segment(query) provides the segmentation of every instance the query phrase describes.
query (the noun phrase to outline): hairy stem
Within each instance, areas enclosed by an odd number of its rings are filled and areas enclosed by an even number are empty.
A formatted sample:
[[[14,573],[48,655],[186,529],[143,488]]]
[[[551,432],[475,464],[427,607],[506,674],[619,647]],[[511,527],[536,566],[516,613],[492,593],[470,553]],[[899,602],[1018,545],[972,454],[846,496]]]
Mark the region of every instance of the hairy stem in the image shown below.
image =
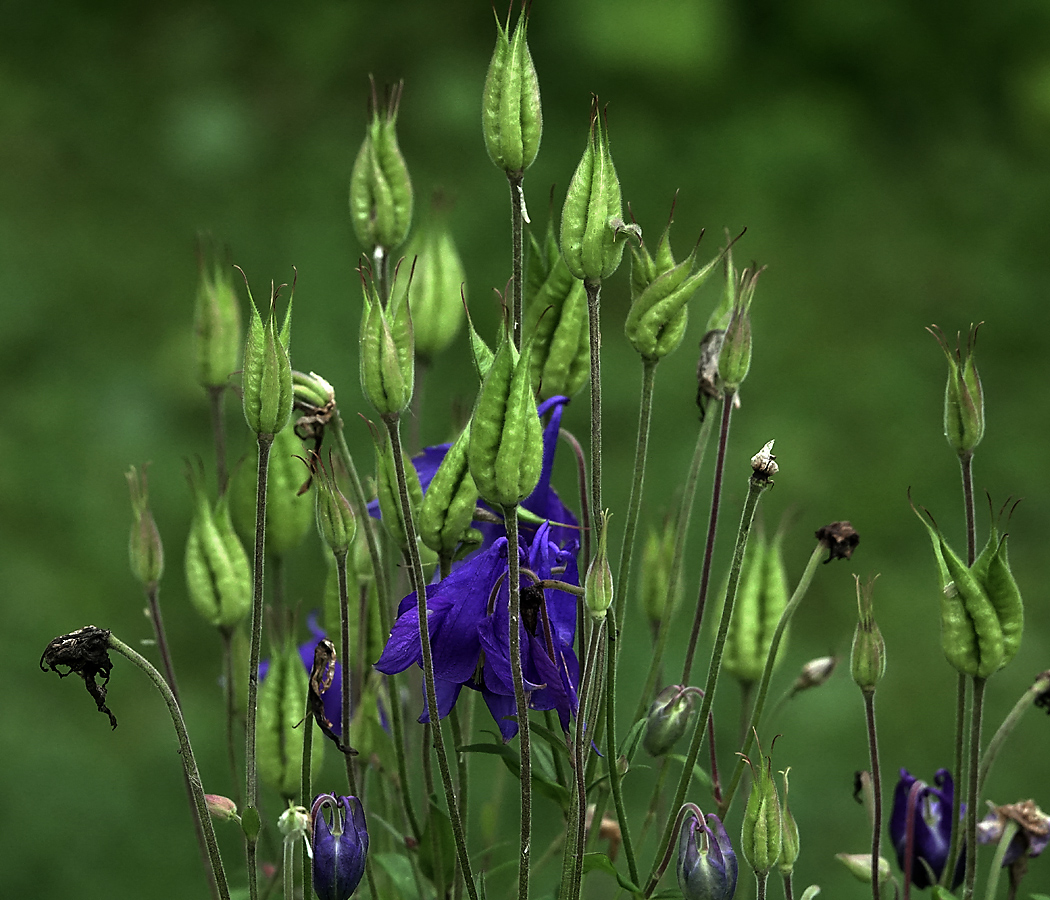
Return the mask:
[[[977,828],[979,795],[979,764],[983,707],[983,702],[986,678],[973,677],[972,684],[971,721],[970,725],[966,822],[965,845],[967,849],[966,860],[966,872],[963,893],[963,900],[971,900],[974,895],[977,873]]]
[[[878,861],[880,857],[880,845],[882,821],[882,793],[875,710],[875,690],[863,691],[867,726],[873,797],[872,854],[872,876],[871,880],[873,900],[880,900],[880,890]]]
[[[1021,697],[1007,716],[991,739],[981,759],[978,777],[978,791],[983,793],[986,780],[991,768],[1000,749],[1021,718],[1037,697],[1050,689],[1050,670],[1040,674],[1032,685]]]

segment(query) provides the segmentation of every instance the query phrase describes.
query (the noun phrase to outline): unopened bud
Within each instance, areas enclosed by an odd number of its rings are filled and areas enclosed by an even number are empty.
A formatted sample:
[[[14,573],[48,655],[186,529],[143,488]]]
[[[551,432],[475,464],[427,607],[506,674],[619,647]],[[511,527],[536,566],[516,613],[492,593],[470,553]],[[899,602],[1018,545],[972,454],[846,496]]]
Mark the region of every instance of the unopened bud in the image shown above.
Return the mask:
[[[756,874],[760,876],[770,871],[777,862],[781,854],[783,843],[781,805],[773,777],[771,760],[758,746],[758,759],[755,763],[748,760],[752,770],[753,783],[744,814],[741,841],[743,855]]]
[[[204,388],[219,388],[225,386],[230,375],[238,368],[237,362],[241,344],[241,320],[239,303],[234,284],[233,268],[222,254],[205,246],[202,239],[198,246],[199,278],[194,310],[194,332],[197,363],[197,380]]]
[[[257,435],[275,435],[283,429],[290,419],[293,401],[291,367],[289,357],[290,328],[292,301],[290,297],[282,328],[277,331],[275,306],[279,288],[272,290],[268,314],[265,324],[249,292],[251,313],[243,367],[243,408],[249,426]]]
[[[777,867],[782,875],[791,874],[800,851],[800,842],[798,826],[790,810],[788,803],[788,778],[789,768],[783,772],[784,790],[782,809],[782,848],[780,857],[777,862]]]
[[[590,616],[594,619],[602,619],[614,600],[613,576],[607,555],[607,531],[609,511],[602,512],[597,551],[588,568],[585,581],[585,602]]]
[[[961,338],[958,334],[954,354],[946,337],[936,326],[926,328],[939,343],[948,361],[949,371],[945,394],[944,419],[944,431],[946,439],[961,457],[970,457],[983,436],[985,422],[983,393],[980,379],[973,356],[979,324],[970,328],[964,354],[961,345]]]
[[[315,516],[318,530],[323,540],[337,557],[345,557],[356,533],[356,521],[348,500],[341,492],[336,481],[334,468],[330,457],[328,466],[315,457],[315,462],[318,473],[316,481],[315,506]]]
[[[854,681],[865,694],[874,693],[877,685],[885,673],[886,663],[886,649],[884,640],[873,615],[873,593],[874,579],[870,580],[862,587],[859,577],[855,576],[858,602],[859,618],[854,637],[851,655],[851,670]]]
[[[802,691],[822,686],[829,680],[839,661],[837,656],[826,656],[811,660],[803,665],[802,669],[792,688],[792,694],[796,694]]]
[[[695,707],[696,698],[703,693],[698,689],[685,686],[671,685],[660,692],[653,701],[647,714],[643,745],[648,753],[654,757],[666,755],[684,734],[687,729]]]
[[[212,817],[218,821],[239,821],[240,818],[237,811],[237,804],[232,800],[224,796],[212,794],[205,794],[205,799],[208,811]]]
[[[145,466],[140,470],[132,466],[126,474],[131,496],[133,519],[129,543],[129,558],[132,574],[145,588],[157,584],[162,576],[164,565],[163,545],[149,505],[148,484]]]
[[[839,853],[835,858],[842,862],[851,873],[862,882],[870,884],[872,879],[872,854],[853,854]],[[889,882],[891,875],[891,868],[888,860],[880,856],[878,863],[878,876],[880,885]]]

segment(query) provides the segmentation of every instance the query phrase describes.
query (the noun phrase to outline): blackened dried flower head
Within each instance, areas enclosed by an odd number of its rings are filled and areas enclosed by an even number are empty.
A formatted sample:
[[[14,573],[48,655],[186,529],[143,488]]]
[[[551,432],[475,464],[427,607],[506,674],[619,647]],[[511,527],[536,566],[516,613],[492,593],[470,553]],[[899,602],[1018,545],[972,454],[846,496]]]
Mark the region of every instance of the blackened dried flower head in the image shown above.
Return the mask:
[[[1038,708],[1043,708],[1050,716],[1050,686],[1037,695],[1034,701],[1034,705]],[[1046,679],[1050,679],[1050,671],[1041,674],[1037,680]],[[1048,681],[1048,685],[1050,685],[1050,681]]]
[[[823,527],[815,533],[816,538],[824,544],[830,553],[824,564],[836,559],[850,559],[859,542],[859,536],[849,521],[838,521]]]
[[[75,673],[83,679],[88,692],[94,700],[99,711],[107,715],[114,730],[117,726],[117,720],[105,703],[108,682],[113,664],[108,654],[110,631],[90,625],[71,633],[57,637],[48,644],[40,660],[42,671],[53,671],[64,677]],[[102,684],[95,681],[98,674],[103,676]],[[67,667],[69,671],[64,673],[60,671],[59,666]]]

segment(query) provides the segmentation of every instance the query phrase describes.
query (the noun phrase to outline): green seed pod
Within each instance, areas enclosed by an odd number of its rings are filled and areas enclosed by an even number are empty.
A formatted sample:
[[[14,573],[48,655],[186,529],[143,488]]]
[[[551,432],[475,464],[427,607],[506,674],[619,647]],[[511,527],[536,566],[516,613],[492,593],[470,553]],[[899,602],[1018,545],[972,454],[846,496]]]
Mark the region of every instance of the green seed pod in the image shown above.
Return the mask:
[[[470,474],[467,457],[470,435],[469,426],[464,429],[443,458],[423,498],[417,523],[420,537],[424,544],[441,556],[452,558],[462,542],[468,539],[478,496],[478,491]]]
[[[249,291],[251,314],[245,350],[243,370],[243,407],[249,427],[258,435],[275,435],[283,429],[290,419],[293,399],[291,368],[289,357],[290,325],[294,284],[283,324],[279,334],[276,329],[275,305],[279,289],[272,291],[268,316],[265,325]]]
[[[676,537],[676,528],[673,517],[667,516],[660,530],[650,528],[645,542],[640,569],[640,591],[644,610],[654,633],[658,627],[673,615],[682,597],[682,578],[678,579],[673,596],[671,592],[670,579],[674,557]]]
[[[643,738],[643,746],[651,756],[657,757],[667,755],[686,731],[695,708],[696,698],[702,693],[698,689],[677,685],[673,685],[664,689],[656,696],[647,713],[645,731]]]
[[[1007,551],[1007,535],[999,536],[997,524],[993,518],[987,543],[975,561],[972,570],[983,586],[996,613],[1003,636],[1003,667],[1011,661],[1019,649],[1023,633],[1024,621],[1024,609],[1020,591],[1009,567]]]
[[[590,369],[589,319],[584,283],[573,276],[562,258],[551,221],[548,227],[542,244],[530,235],[531,247],[525,282],[525,333],[531,336],[532,345],[531,368],[532,383],[540,400],[559,395],[571,397],[589,382]]]
[[[731,394],[735,394],[748,374],[751,360],[752,346],[750,308],[758,278],[762,272],[763,268],[747,267],[736,278],[734,289],[734,300],[731,315],[720,350],[718,372],[726,391]]]
[[[475,329],[468,310],[465,310],[468,324],[468,335],[474,366],[480,382],[484,381],[495,355]]]
[[[334,471],[319,461],[316,466],[315,515],[318,531],[322,539],[333,553],[339,556],[346,556],[356,533],[356,520],[348,500],[342,493],[337,485]]]
[[[309,676],[294,642],[286,641],[281,649],[273,652],[266,675],[259,686],[256,749],[259,778],[286,798],[297,797],[301,787],[303,752],[302,724],[306,711],[306,700],[309,684]],[[318,776],[322,762],[324,741],[316,740],[312,744],[311,769],[313,777]]]
[[[757,528],[752,533],[745,552],[734,610],[727,636],[723,666],[725,671],[742,683],[752,684],[761,678],[770,649],[774,633],[789,599],[786,571],[782,551],[783,532],[779,530],[771,541],[767,539],[762,528]],[[788,630],[784,631],[777,656],[777,663],[783,657]]]
[[[133,521],[129,542],[129,558],[132,575],[145,587],[156,586],[163,574],[164,562],[163,545],[149,505],[148,482],[145,467],[140,470],[132,466],[125,475],[129,486],[133,513]]]
[[[399,149],[396,132],[396,120],[404,82],[389,92],[385,110],[380,110],[374,82],[371,97],[371,120],[351,173],[350,190],[350,209],[352,225],[359,241],[372,256],[377,246],[387,253],[401,244],[407,236],[412,219],[413,191],[407,167]]]
[[[426,224],[416,232],[406,251],[406,258],[415,260],[412,277],[411,305],[411,318],[417,358],[430,362],[450,345],[463,325],[466,294],[465,273],[459,254],[446,223],[438,220]]]
[[[598,100],[595,96],[592,100],[589,142],[570,183],[563,208],[560,241],[562,254],[571,273],[582,280],[597,283],[610,276],[618,267],[622,257],[624,242],[629,234],[640,240],[642,232],[637,225],[625,223],[622,217],[621,192],[609,146],[605,116],[599,112]]]
[[[782,808],[782,848],[780,856],[777,862],[777,868],[782,875],[791,875],[800,852],[800,843],[799,830],[788,804],[788,777],[790,767],[782,773],[785,791]]]
[[[613,576],[607,555],[607,531],[609,511],[602,511],[598,545],[595,555],[588,568],[585,579],[585,603],[591,618],[596,620],[604,618],[614,599],[614,589]]]
[[[468,452],[469,470],[482,499],[495,507],[513,507],[531,494],[539,481],[543,457],[542,429],[531,387],[530,368],[531,347],[527,345],[520,356],[511,341],[505,340],[492,362],[478,397],[472,419]]]
[[[886,662],[886,649],[884,640],[873,615],[873,579],[862,587],[859,577],[855,576],[858,602],[859,618],[853,641],[851,656],[851,670],[853,679],[865,694],[874,693],[877,684],[885,674]]]
[[[684,335],[688,321],[688,301],[716,267],[718,257],[695,272],[692,271],[696,259],[697,247],[680,263],[675,264],[670,245],[670,221],[662,236],[654,259],[644,245],[636,248],[632,244],[631,305],[625,324],[626,334],[633,347],[646,359],[659,360],[678,347]]]
[[[363,277],[364,301],[359,340],[360,379],[363,393],[381,416],[395,415],[405,410],[411,401],[414,379],[414,344],[413,327],[408,297],[412,277],[400,278],[398,269],[394,274],[389,303],[385,309],[373,281]]]
[[[388,435],[384,435],[376,444],[377,487],[381,518],[399,548],[406,551],[410,545],[403,516],[392,446]],[[423,495],[417,472],[409,457],[403,453],[403,461],[410,503],[414,518],[418,518],[418,512],[423,500]]]
[[[926,328],[939,343],[948,361],[949,371],[945,394],[944,419],[944,432],[947,440],[960,456],[968,458],[982,438],[984,430],[984,408],[982,387],[973,356],[979,324],[970,328],[964,357],[958,335],[954,355],[945,336],[936,326]]]
[[[509,16],[506,26],[501,25],[497,16],[497,42],[484,85],[482,112],[483,133],[488,154],[496,166],[512,176],[520,176],[532,163],[537,155],[542,133],[542,115],[537,74],[527,45],[526,34],[528,21],[525,3],[511,35]]]
[[[242,337],[240,308],[235,288],[232,265],[213,250],[206,250],[203,239],[198,243],[198,261],[199,277],[194,309],[194,331],[197,365],[197,380],[204,388],[218,388],[226,385],[230,376],[237,368]]]
[[[275,556],[285,556],[299,546],[311,529],[314,517],[313,498],[307,493],[298,493],[309,474],[301,459],[304,454],[302,443],[292,428],[286,428],[276,435],[270,450],[267,478],[266,528],[266,551]],[[258,468],[255,454],[251,452],[234,473],[230,490],[232,511],[236,527],[247,545],[253,545],[255,536]]]
[[[750,763],[753,776],[753,783],[744,814],[741,841],[741,850],[746,860],[758,876],[765,875],[776,865],[781,854],[783,842],[781,808],[776,786],[773,778],[771,759],[763,754],[759,745],[759,757],[756,763]]]
[[[941,636],[942,648],[950,664],[964,674],[985,679],[1007,662],[1007,646],[1004,636],[1004,625],[1009,632],[1011,654],[1016,651],[1024,621],[1019,594],[1012,596],[1010,590],[1003,591],[1000,582],[996,584],[998,602],[1003,604],[1004,619],[1000,621],[998,607],[992,603],[987,590],[992,559],[999,554],[999,542],[993,528],[994,550],[982,552],[979,562],[968,568],[947,544],[931,517],[929,522],[916,511],[930,536],[941,578]]]
[[[195,608],[208,623],[223,630],[230,630],[249,613],[252,600],[252,581],[249,560],[234,530],[228,506],[228,494],[222,496],[213,508],[198,477],[190,468],[188,475],[194,499],[195,512],[190,526],[185,557],[185,569],[189,596]]]

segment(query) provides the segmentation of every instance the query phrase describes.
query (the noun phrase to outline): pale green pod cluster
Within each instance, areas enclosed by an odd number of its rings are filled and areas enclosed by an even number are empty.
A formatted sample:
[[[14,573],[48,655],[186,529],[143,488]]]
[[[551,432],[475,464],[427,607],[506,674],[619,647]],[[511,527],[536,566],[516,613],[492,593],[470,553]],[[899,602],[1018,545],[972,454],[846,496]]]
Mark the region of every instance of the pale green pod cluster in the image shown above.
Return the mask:
[[[199,614],[211,625],[224,630],[232,630],[251,610],[252,595],[251,569],[247,555],[235,532],[228,504],[228,494],[222,496],[213,507],[199,478],[190,469],[189,478],[195,509],[188,536],[185,558],[185,569],[189,598]]]
[[[531,384],[530,369],[531,348],[528,344],[520,355],[511,342],[505,340],[496,354],[488,370],[476,403],[471,424],[468,452],[469,470],[480,495],[488,503],[497,507],[515,506],[530,495],[538,483],[542,468],[542,429]]]
[[[1019,648],[1024,627],[1024,610],[1020,591],[1009,567],[1007,552],[1007,534],[1001,537],[993,520],[987,543],[972,565],[968,567],[948,545],[931,517],[929,521],[916,511],[930,535],[941,580],[941,646],[950,664],[961,673],[975,677],[986,678],[1010,662]]]
[[[243,371],[243,408],[249,427],[258,435],[276,435],[286,426],[291,416],[293,397],[291,367],[289,353],[292,301],[290,297],[282,328],[277,332],[275,307],[278,291],[272,290],[268,316],[264,323],[249,291],[251,315],[245,349]]]
[[[525,310],[525,332],[532,340],[531,370],[532,384],[541,400],[559,395],[571,397],[588,383],[590,374],[589,322],[585,289],[582,281],[572,275],[562,257],[552,223],[549,224],[542,242],[530,235],[531,247],[524,286]]]
[[[783,533],[779,530],[770,541],[760,527],[752,532],[746,548],[732,617],[726,641],[722,669],[742,683],[755,683],[761,678],[776,628],[789,599],[789,591],[782,549]],[[777,659],[782,656],[787,634],[785,629]]]
[[[362,392],[381,416],[396,415],[408,408],[411,401],[414,384],[414,337],[409,298],[412,277],[404,275],[399,268],[395,272],[389,300],[385,306],[372,279],[363,278],[364,303],[359,336],[359,361]]]
[[[216,252],[205,248],[202,240],[198,255],[199,276],[194,308],[194,334],[197,380],[204,388],[216,388],[225,386],[231,374],[237,369],[241,342],[241,322],[240,307],[235,288],[233,267]]]
[[[779,861],[783,845],[783,828],[780,801],[773,775],[771,758],[766,756],[759,746],[758,761],[751,763],[753,783],[744,814],[741,838],[741,850],[747,862],[759,876],[766,875]]]
[[[266,674],[259,687],[256,745],[256,754],[259,778],[265,784],[287,798],[297,797],[301,788],[303,751],[302,725],[306,711],[306,700],[309,684],[309,676],[294,641],[288,640],[272,654]],[[319,774],[323,758],[323,741],[317,740],[312,742],[311,771],[313,778]]]
[[[468,425],[448,450],[433,477],[421,504],[417,525],[420,538],[426,546],[443,557],[451,559],[464,544],[473,547],[480,543],[480,534],[472,525],[479,492],[469,471],[468,456],[471,429]]]
[[[605,116],[599,109],[597,96],[592,101],[589,141],[570,183],[563,208],[560,238],[562,254],[571,274],[595,285],[614,273],[620,264],[626,238],[630,235],[640,240],[641,232],[637,225],[625,223],[623,219],[621,189],[609,147]]]
[[[527,10],[524,3],[516,25],[511,34],[509,16],[506,27],[497,20],[497,42],[487,73],[483,92],[482,115],[482,128],[487,151],[494,164],[509,175],[518,176],[533,163],[538,152],[542,133],[542,116],[538,78],[527,44]]]
[[[310,531],[313,521],[313,497],[307,492],[299,493],[310,474],[302,459],[304,452],[303,445],[293,428],[285,428],[275,436],[270,449],[267,471],[266,528],[266,551],[273,556],[285,556],[299,546]],[[258,469],[255,453],[244,459],[235,472],[229,490],[235,525],[247,543],[251,544],[255,537]]]
[[[403,84],[399,84],[390,92],[385,110],[380,109],[373,82],[372,88],[371,117],[365,137],[352,168],[349,198],[352,225],[359,242],[371,253],[377,246],[388,252],[405,241],[410,227],[413,207],[413,190],[407,166],[399,148],[396,131],[396,122]]]
[[[658,243],[655,256],[651,255],[646,246],[632,247],[631,292],[631,304],[625,324],[625,332],[634,349],[645,359],[658,360],[675,350],[683,339],[688,322],[688,302],[699,287],[716,268],[718,257],[693,272],[698,246],[680,263],[675,262],[670,243],[670,222]]]
[[[414,260],[410,306],[416,356],[423,360],[431,361],[451,344],[462,327],[465,315],[464,304],[466,298],[465,271],[457,248],[446,223],[439,220],[427,223],[416,232],[406,251],[406,259]]]

